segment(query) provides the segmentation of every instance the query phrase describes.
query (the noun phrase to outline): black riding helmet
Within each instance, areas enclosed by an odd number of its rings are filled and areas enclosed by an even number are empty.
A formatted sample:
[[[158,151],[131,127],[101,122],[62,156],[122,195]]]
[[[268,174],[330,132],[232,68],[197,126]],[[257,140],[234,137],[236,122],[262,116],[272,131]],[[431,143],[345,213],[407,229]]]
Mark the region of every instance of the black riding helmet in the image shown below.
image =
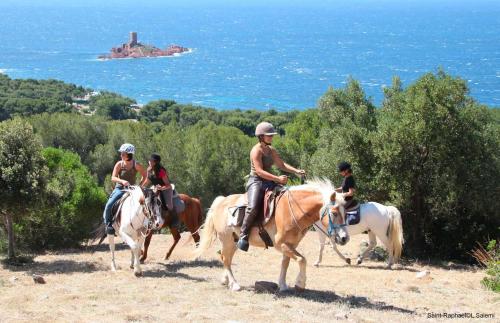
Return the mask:
[[[154,161],[158,163],[161,162],[161,156],[158,154],[155,153],[151,154],[151,155],[149,160]]]
[[[339,172],[345,171],[347,170],[351,171],[351,166],[348,162],[344,161],[343,160],[340,164],[339,162],[338,168]]]

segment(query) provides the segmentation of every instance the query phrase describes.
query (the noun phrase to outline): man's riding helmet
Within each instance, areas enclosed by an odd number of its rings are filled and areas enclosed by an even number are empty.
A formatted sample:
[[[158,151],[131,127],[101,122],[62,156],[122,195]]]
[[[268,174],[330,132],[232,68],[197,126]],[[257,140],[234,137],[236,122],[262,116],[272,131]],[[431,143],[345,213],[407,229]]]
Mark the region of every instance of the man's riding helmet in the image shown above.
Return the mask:
[[[338,168],[339,172],[345,171],[347,170],[351,171],[351,166],[348,162],[342,161],[343,162],[339,163]]]
[[[128,154],[135,154],[135,148],[132,144],[126,143],[122,145],[121,146],[118,151],[119,152],[124,152]]]
[[[271,123],[267,122],[262,122],[258,124],[255,131],[255,136],[268,135],[276,135],[277,133],[274,127]]]

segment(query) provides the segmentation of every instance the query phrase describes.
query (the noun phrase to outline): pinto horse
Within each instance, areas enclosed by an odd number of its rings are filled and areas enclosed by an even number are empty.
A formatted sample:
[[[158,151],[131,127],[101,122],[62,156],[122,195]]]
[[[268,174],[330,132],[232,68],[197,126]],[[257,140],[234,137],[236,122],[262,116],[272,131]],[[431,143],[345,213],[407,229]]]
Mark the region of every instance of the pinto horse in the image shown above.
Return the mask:
[[[398,209],[392,206],[387,206],[374,202],[360,204],[360,220],[358,224],[348,226],[347,229],[350,235],[355,235],[368,231],[369,240],[369,244],[363,253],[360,253],[357,259],[357,265],[361,264],[363,260],[368,254],[377,244],[377,237],[382,241],[388,252],[388,260],[387,267],[391,268],[393,264],[399,260],[404,242],[403,237],[403,231],[401,215]],[[318,267],[322,260],[322,254],[327,236],[324,227],[328,225],[323,218],[323,222],[320,220],[315,223],[316,228],[318,228],[319,246],[319,253],[318,258],[314,265]],[[345,258],[341,252],[337,249],[335,241],[332,240],[331,243],[334,250],[341,258],[349,264],[351,263],[350,258]],[[343,212],[342,206],[338,211]],[[339,204],[343,205],[343,201]]]
[[[131,263],[130,267],[134,269],[134,274],[138,277],[142,275],[139,258],[140,254],[140,249],[142,245],[144,238],[152,229],[157,228],[163,225],[163,220],[161,216],[161,202],[156,193],[150,189],[145,189],[144,194],[142,189],[138,186],[132,186],[126,189],[128,195],[124,198],[119,210],[121,216],[112,225],[119,234],[124,242],[125,242],[131,247]],[[107,234],[108,240],[112,258],[111,269],[116,272],[114,234]]]
[[[300,270],[296,280],[295,287],[300,290],[304,289],[306,284],[306,258],[297,251],[296,247],[307,232],[310,226],[319,219],[320,210],[331,212],[331,208],[336,204],[336,193],[330,181],[317,179],[309,181],[304,185],[290,187],[278,201],[276,207],[274,216],[264,227],[272,239],[274,247],[282,254],[281,271],[279,279],[280,292],[288,289],[286,282],[286,275],[291,257],[298,262]],[[242,194],[236,194],[225,197],[221,195],[215,199],[209,210],[201,232],[201,242],[195,255],[199,256],[209,248],[216,236],[222,244],[221,256],[223,263],[224,270],[222,282],[232,290],[236,291],[242,289],[234,277],[231,269],[232,259],[237,248],[235,241],[240,232],[240,228],[228,225],[228,208],[235,206]],[[333,231],[338,243],[345,243],[348,239],[344,218],[338,216],[333,219]],[[257,227],[253,227],[250,232],[249,241],[252,246],[265,247],[264,243],[259,236]]]
[[[203,219],[203,215],[200,200],[189,196],[185,194],[179,194],[179,196],[185,204],[185,210],[178,214],[179,219],[186,227],[190,232],[196,244],[198,244],[200,237],[198,233],[199,228]],[[165,260],[168,260],[171,254],[181,237],[179,230],[171,225],[171,220],[167,219],[161,228],[168,226],[171,233],[174,239],[174,243],[170,248],[165,256]],[[144,248],[140,261],[143,264],[146,259],[148,250],[153,233],[154,232],[150,232],[145,239]]]

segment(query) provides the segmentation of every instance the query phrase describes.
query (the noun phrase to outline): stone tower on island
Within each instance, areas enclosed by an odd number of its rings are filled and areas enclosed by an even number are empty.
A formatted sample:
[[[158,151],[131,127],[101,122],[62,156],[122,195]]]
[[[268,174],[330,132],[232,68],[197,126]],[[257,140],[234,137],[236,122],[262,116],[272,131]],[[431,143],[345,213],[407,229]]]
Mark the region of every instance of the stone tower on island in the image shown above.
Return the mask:
[[[138,44],[137,39],[137,32],[130,32],[130,36],[128,45],[129,47],[133,47],[137,45]]]

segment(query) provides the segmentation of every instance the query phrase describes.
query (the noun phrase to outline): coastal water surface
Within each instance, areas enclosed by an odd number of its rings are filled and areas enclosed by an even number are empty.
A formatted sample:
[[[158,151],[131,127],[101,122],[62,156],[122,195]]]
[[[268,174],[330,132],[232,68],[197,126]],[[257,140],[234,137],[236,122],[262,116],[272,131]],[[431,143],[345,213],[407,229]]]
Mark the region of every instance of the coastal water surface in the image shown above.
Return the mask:
[[[322,6],[211,6],[175,7],[164,5],[136,6],[55,6],[0,5],[0,71],[14,78],[57,79],[96,89],[118,92],[143,103],[162,98],[223,109],[247,108],[287,110],[313,107],[329,86],[342,87],[350,76],[359,81],[370,98],[379,105],[383,98],[383,87],[390,85],[393,76],[398,75],[406,86],[426,72],[435,72],[439,67],[467,81],[474,99],[491,106],[500,106],[500,1],[430,3],[403,5],[404,1],[384,3],[356,1]],[[126,42],[130,31],[138,31],[139,41],[163,48],[171,44],[177,44],[194,49],[190,53],[175,57],[114,60],[103,61],[96,59],[98,55],[108,53],[110,48]]]

